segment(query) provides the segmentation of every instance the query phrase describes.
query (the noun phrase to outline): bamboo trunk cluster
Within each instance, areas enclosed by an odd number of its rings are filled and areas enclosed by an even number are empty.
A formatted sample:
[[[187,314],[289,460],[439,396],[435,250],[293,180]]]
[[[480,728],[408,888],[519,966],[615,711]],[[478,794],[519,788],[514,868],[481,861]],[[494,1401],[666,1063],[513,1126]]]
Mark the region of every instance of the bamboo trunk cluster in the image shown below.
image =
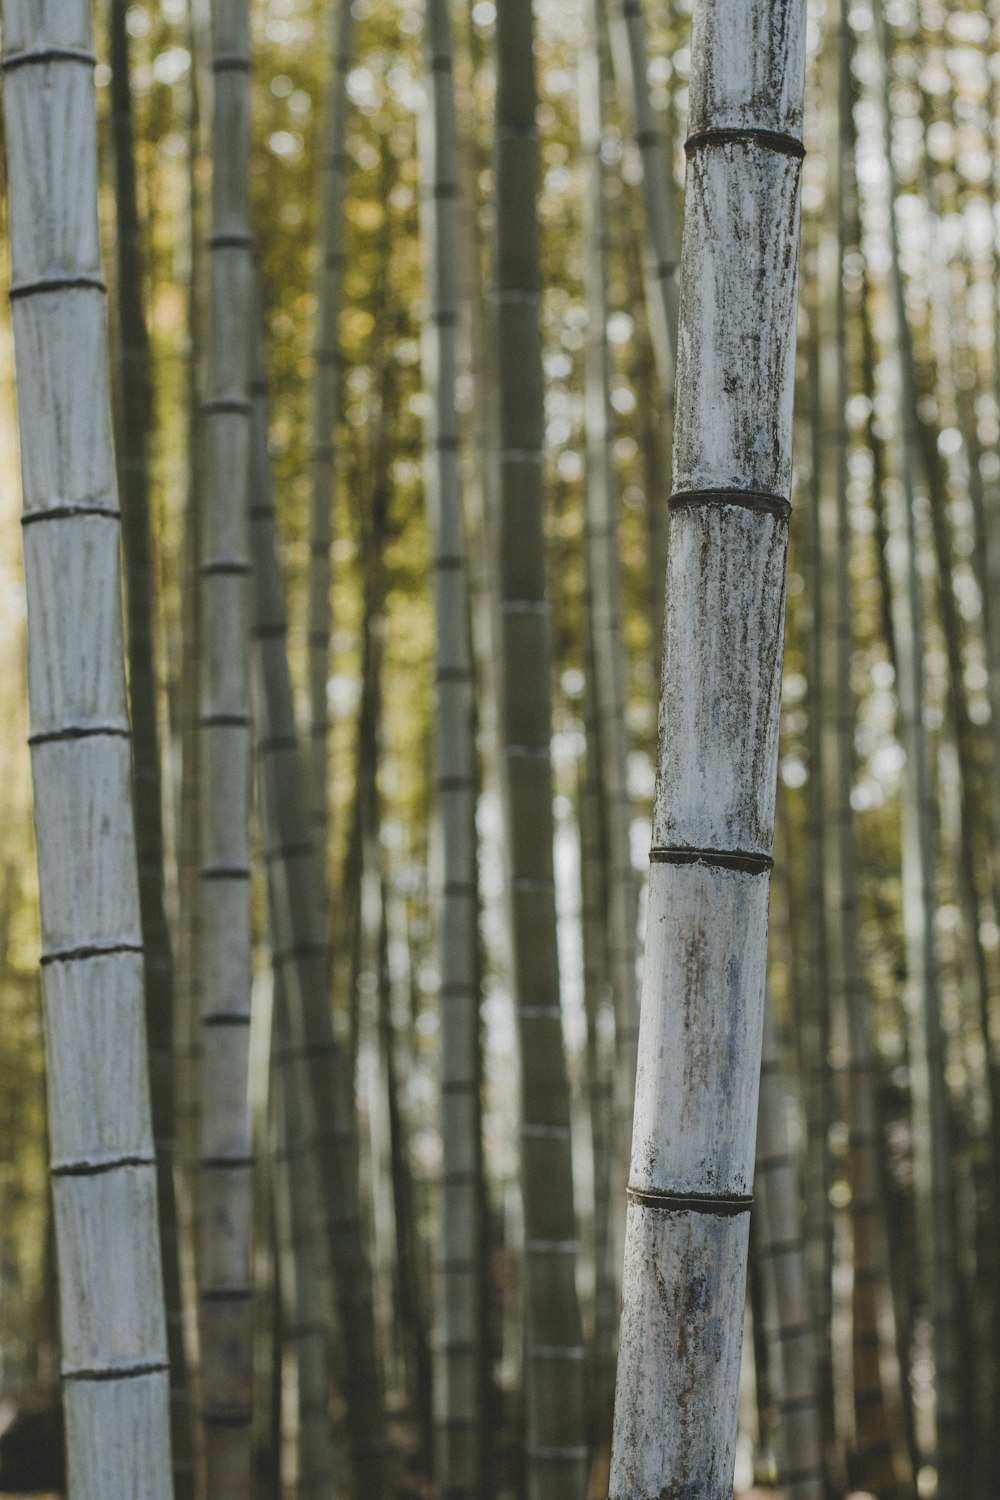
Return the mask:
[[[70,1490],[76,1500],[128,1495],[138,1500],[168,1500],[171,1495],[167,1347],[158,1235],[156,1173],[147,1070],[141,918],[131,791],[131,746],[123,667],[118,504],[110,423],[104,294],[97,220],[97,149],[90,0],[4,0],[2,63],[12,262],[11,293],[21,439],[25,577],[27,587],[32,770],[40,889],[52,1184],[59,1273],[63,1387]]]
[[[531,0],[507,0],[497,11],[496,199],[497,215],[495,324],[498,364],[500,698],[501,755],[505,781],[514,977],[521,1058],[521,1138],[525,1282],[528,1500],[581,1500],[587,1475],[582,1329],[575,1280],[577,1237],[573,1190],[569,1091],[563,1040],[555,903],[551,757],[551,625],[545,589],[543,449],[544,413],[540,331],[541,282],[536,197],[538,144]]]
[[[764,993],[768,891],[773,833],[791,442],[805,26],[802,0],[754,1],[737,9],[704,0],[694,14],[686,195],[661,719],[610,1496],[622,1500],[674,1493],[714,1500],[731,1495]]]

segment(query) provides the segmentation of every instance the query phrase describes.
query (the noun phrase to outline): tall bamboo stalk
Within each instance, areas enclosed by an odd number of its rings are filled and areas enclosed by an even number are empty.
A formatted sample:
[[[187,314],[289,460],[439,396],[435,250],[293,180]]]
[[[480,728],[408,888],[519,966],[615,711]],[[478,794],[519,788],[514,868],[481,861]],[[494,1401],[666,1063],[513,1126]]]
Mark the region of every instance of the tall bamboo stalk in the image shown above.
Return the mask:
[[[436,792],[442,844],[437,898],[440,912],[441,1110],[442,1155],[440,1255],[435,1269],[438,1371],[435,1419],[438,1431],[436,1469],[443,1497],[480,1495],[483,1482],[481,1386],[484,1239],[480,1086],[478,884],[475,812],[478,790],[471,621],[455,388],[458,360],[461,235],[459,168],[448,0],[428,0],[425,47],[430,103],[421,137],[428,314],[424,338],[424,363],[430,400],[425,428],[427,492],[436,612]]]
[[[613,59],[620,90],[627,100],[641,163],[643,196],[649,232],[646,299],[652,344],[661,386],[666,395],[673,393],[678,321],[677,236],[673,186],[673,168],[664,133],[650,97],[642,0],[617,0],[615,22],[612,27]]]
[[[545,584],[543,452],[544,422],[540,330],[541,281],[536,196],[538,150],[531,0],[508,0],[496,13],[496,345],[498,352],[499,535],[498,540],[501,683],[499,713],[505,786],[515,989],[521,1057],[521,1135],[526,1321],[526,1370],[528,1494],[531,1500],[581,1500],[587,1469],[582,1331],[575,1281],[577,1242],[572,1173],[569,1091],[563,1042],[555,911],[551,757],[551,631]]]
[[[2,66],[11,245],[11,291],[21,448],[25,574],[28,610],[30,738],[40,896],[52,1186],[59,1276],[63,1389],[70,1493],[78,1500],[128,1495],[138,1500],[168,1500],[171,1495],[167,1340],[158,1237],[156,1175],[143,1004],[143,945],[131,792],[131,750],[123,665],[118,508],[110,421],[105,314],[97,212],[97,154],[91,10],[88,0],[4,0]]]
[[[959,1436],[961,1425],[957,1323],[960,1305],[947,1102],[935,932],[935,815],[929,744],[923,721],[925,694],[923,606],[918,556],[915,464],[920,445],[913,356],[901,269],[896,208],[898,193],[891,139],[889,46],[885,18],[875,5],[889,189],[888,224],[891,284],[896,338],[899,414],[902,438],[899,457],[903,496],[902,513],[890,517],[890,533],[899,563],[890,578],[898,673],[899,733],[907,757],[902,792],[902,859],[904,927],[907,957],[908,1009],[911,1021],[911,1068],[914,1126],[914,1168],[921,1241],[925,1248],[922,1291],[930,1306],[933,1324],[939,1500],[953,1500],[962,1461]]]
[[[755,1169],[754,1247],[762,1285],[763,1326],[773,1356],[769,1363],[775,1377],[781,1458],[778,1479],[788,1500],[826,1500],[827,1490],[823,1449],[822,1399],[817,1365],[815,1304],[809,1293],[800,1216],[800,1195],[796,1159],[790,1147],[785,1111],[781,1053],[769,1003],[765,1008]]]
[[[610,1492],[613,1500],[677,1493],[720,1500],[731,1492],[764,998],[767,906],[773,834],[792,415],[805,17],[801,0],[754,0],[738,9],[703,0],[694,13],[688,154],[661,722]]]
[[[193,1495],[192,1419],[183,1335],[175,1172],[173,1048],[173,957],[164,901],[164,837],[161,788],[153,550],[151,539],[147,436],[150,402],[149,349],[143,302],[142,270],[125,0],[112,0],[109,21],[113,155],[115,172],[118,330],[120,342],[117,383],[118,440],[116,450],[126,584],[128,681],[133,740],[133,787],[151,1086],[152,1119],[158,1169],[158,1202],[171,1378],[171,1443],[175,1500]]]
[[[585,495],[588,625],[592,634],[602,786],[601,809],[606,821],[611,970],[616,1028],[616,1139],[613,1159],[614,1209],[620,1210],[631,1141],[638,1033],[637,919],[639,894],[631,860],[631,800],[628,785],[627,671],[622,633],[616,478],[613,467],[606,287],[608,270],[605,243],[601,42],[601,3],[590,0],[586,15],[586,40],[580,63],[580,129],[586,176],[584,219],[586,242],[585,283],[588,317],[585,404],[586,489]]]
[[[852,44],[845,6],[839,8],[836,62],[838,151],[834,162],[832,192],[836,221],[834,264],[825,266],[824,284],[834,291],[821,332],[831,350],[820,387],[825,411],[819,541],[822,574],[828,581],[830,604],[827,621],[830,648],[822,698],[828,832],[828,881],[831,942],[838,959],[832,973],[834,1008],[847,1036],[846,1097],[852,1250],[852,1359],[856,1479],[880,1496],[913,1491],[901,1431],[903,1395],[896,1337],[891,1296],[869,995],[864,972],[859,923],[860,896],[851,794],[855,767],[854,738],[857,717],[851,687],[851,658],[854,646],[850,572],[851,532],[848,498],[848,438],[845,413],[848,393],[845,296],[842,269],[849,232],[857,228],[857,192],[854,174]]]
[[[328,717],[327,698],[331,625],[331,554],[336,476],[336,448],[334,438],[340,370],[339,323],[344,263],[344,203],[351,162],[345,147],[350,104],[346,88],[354,43],[354,21],[351,0],[331,0],[331,70],[325,96],[319,184],[320,210],[316,273],[316,319],[313,357],[310,540],[308,607],[311,819],[324,889],[326,884]]]
[[[273,960],[282,971],[292,1046],[302,1062],[296,1085],[308,1099],[321,1199],[333,1273],[337,1315],[348,1370],[344,1390],[358,1493],[368,1500],[387,1500],[391,1492],[391,1464],[381,1405],[373,1326],[371,1275],[363,1241],[358,1194],[358,1154],[353,1091],[342,1048],[334,1032],[329,997],[329,958],[319,906],[320,887],[315,874],[317,859],[309,832],[306,770],[296,734],[291,680],[286,646],[287,626],[267,445],[266,387],[261,354],[254,379],[255,447],[251,476],[254,633],[260,726],[258,758],[272,824],[267,837],[275,872],[274,921],[278,947]]]
[[[204,640],[199,718],[202,783],[200,793],[203,926],[200,949],[202,1022],[201,1135],[202,1148],[201,1349],[208,1500],[225,1500],[248,1492],[252,1474],[253,1298],[252,1233],[253,1154],[248,1082],[251,997],[251,931],[249,819],[251,730],[247,646],[248,505],[252,299],[252,245],[249,226],[249,6],[246,0],[212,0],[213,160],[205,417],[206,481],[198,568]]]

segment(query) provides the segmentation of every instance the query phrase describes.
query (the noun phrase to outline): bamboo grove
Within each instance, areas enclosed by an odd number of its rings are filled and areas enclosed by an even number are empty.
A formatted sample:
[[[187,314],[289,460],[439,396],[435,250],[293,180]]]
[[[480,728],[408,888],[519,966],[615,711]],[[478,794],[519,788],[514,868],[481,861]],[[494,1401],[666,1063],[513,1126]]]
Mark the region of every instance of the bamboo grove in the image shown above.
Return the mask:
[[[0,627],[0,1492],[68,1493],[75,1500],[713,1500],[770,1492],[790,1500],[994,1500],[1000,1490],[1000,4],[919,0],[0,0],[4,262]]]

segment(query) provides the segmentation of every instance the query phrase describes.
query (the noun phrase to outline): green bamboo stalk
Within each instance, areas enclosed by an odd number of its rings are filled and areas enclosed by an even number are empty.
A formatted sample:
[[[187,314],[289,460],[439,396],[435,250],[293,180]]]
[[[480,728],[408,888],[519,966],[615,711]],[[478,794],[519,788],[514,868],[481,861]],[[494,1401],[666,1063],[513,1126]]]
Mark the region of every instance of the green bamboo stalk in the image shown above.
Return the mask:
[[[154,581],[147,446],[150,399],[149,349],[143,302],[141,236],[137,196],[125,0],[112,0],[109,21],[113,161],[115,171],[118,329],[120,345],[117,381],[118,440],[116,450],[126,588],[128,681],[133,740],[132,772],[150,1070],[152,1119],[157,1162],[158,1203],[171,1379],[171,1446],[175,1500],[187,1500],[194,1492],[191,1407],[184,1348],[176,1197],[173,1056],[173,957],[164,901],[164,837],[161,789]]]
[[[391,1458],[384,1427],[375,1347],[370,1270],[364,1248],[358,1194],[358,1157],[353,1088],[342,1049],[334,1032],[329,1001],[329,956],[320,912],[315,850],[309,835],[307,779],[295,728],[292,688],[286,646],[287,629],[283,582],[279,565],[267,435],[267,391],[260,350],[254,384],[254,454],[251,469],[251,536],[253,563],[253,613],[259,720],[258,760],[272,826],[268,840],[275,876],[276,966],[282,970],[292,1042],[301,1062],[305,1084],[295,1084],[301,1094],[308,1094],[323,1216],[329,1241],[338,1324],[348,1369],[344,1389],[357,1491],[366,1500],[387,1500],[391,1492]]]
[[[331,553],[336,480],[335,430],[340,366],[339,324],[344,264],[344,206],[351,163],[347,151],[347,129],[350,107],[346,86],[354,47],[354,24],[351,0],[333,0],[330,5],[331,37],[331,70],[326,91],[320,161],[319,196],[320,206],[316,274],[316,320],[313,358],[310,541],[308,608],[311,821],[316,849],[321,852],[319,875],[326,884],[325,852],[328,847],[327,763],[329,726],[327,700],[331,628]]]
[[[442,1161],[440,1249],[435,1291],[437,1368],[437,1473],[443,1497],[480,1495],[484,1481],[481,1365],[483,1358],[483,1257],[484,1249],[479,1014],[478,868],[475,817],[478,788],[471,619],[455,387],[459,356],[461,201],[450,23],[447,0],[428,0],[425,49],[430,102],[420,140],[424,199],[425,281],[428,309],[424,338],[424,364],[430,401],[425,429],[427,493],[436,615],[436,704],[435,739],[437,814],[441,830],[441,856],[436,897],[440,914],[441,1110]]]
[[[627,670],[622,634],[616,479],[611,457],[612,431],[609,400],[610,377],[607,326],[604,179],[601,155],[603,133],[600,0],[590,0],[586,15],[586,41],[580,61],[580,127],[585,166],[584,228],[586,243],[585,283],[588,317],[585,400],[586,485],[585,501],[589,628],[592,634],[602,781],[602,806],[606,823],[611,970],[616,1024],[616,1136],[613,1160],[613,1205],[620,1214],[631,1138],[638,1037],[637,917],[639,892],[631,860],[631,799],[628,786]],[[620,1243],[621,1225],[614,1238]]]
[[[514,976],[521,1058],[521,1132],[526,1330],[527,1476],[529,1500],[579,1500],[585,1489],[587,1466],[582,1329],[575,1282],[577,1239],[572,1173],[569,1090],[563,1042],[555,913],[551,758],[551,628],[545,586],[543,453],[544,420],[539,316],[541,289],[536,193],[538,151],[531,0],[509,0],[497,12],[495,335],[498,354],[498,415],[499,499],[498,542],[501,685],[499,713],[505,790]]]

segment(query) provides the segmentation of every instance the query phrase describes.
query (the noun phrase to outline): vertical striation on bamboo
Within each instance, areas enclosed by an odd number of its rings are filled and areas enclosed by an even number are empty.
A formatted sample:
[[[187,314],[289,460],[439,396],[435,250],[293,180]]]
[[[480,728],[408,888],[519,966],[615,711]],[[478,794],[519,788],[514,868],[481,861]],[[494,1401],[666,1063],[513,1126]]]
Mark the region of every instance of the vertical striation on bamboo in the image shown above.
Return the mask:
[[[63,1390],[70,1493],[78,1500],[127,1495],[136,1500],[168,1500],[171,1495],[168,1366],[143,994],[143,947],[131,786],[131,747],[123,664],[118,501],[110,422],[104,292],[97,218],[97,151],[90,0],[4,0],[2,68],[11,247],[11,295],[21,447],[32,775],[39,875],[52,1186],[59,1276]]]
[[[663,686],[610,1494],[616,1500],[682,1493],[694,1500],[722,1500],[733,1492],[737,1397],[762,1033],[769,878],[773,835],[791,455],[805,24],[802,0],[757,0],[737,8],[703,0],[694,13],[686,207],[683,247]]]

